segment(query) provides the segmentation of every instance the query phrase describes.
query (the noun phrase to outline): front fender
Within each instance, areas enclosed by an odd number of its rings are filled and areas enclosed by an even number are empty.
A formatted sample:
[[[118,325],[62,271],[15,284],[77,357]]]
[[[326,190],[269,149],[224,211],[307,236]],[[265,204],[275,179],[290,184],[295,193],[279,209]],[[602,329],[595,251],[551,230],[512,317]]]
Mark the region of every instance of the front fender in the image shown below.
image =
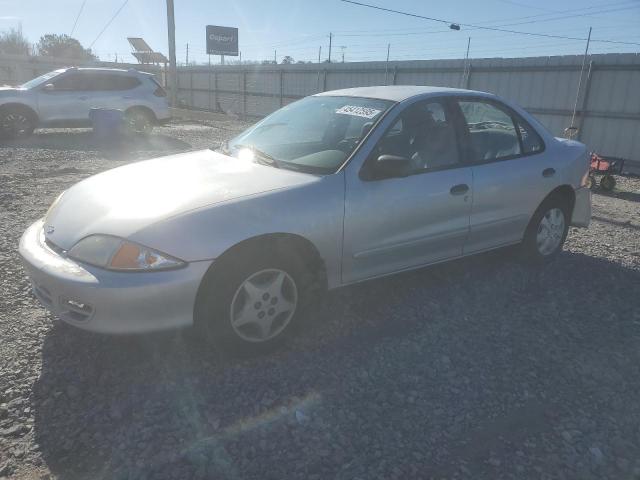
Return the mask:
[[[149,226],[130,236],[131,240],[152,247],[189,262],[214,259],[241,241],[267,234],[286,233],[298,235],[308,240],[316,247],[326,266],[329,288],[339,285],[343,231],[344,203],[344,174],[340,172],[332,175],[327,175],[317,182],[236,199],[184,213]]]

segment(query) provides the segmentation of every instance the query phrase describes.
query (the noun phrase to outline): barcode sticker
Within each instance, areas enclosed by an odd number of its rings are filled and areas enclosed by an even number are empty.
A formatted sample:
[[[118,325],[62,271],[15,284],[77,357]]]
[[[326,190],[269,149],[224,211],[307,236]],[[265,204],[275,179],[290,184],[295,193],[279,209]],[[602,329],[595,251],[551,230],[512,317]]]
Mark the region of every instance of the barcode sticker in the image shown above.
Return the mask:
[[[346,105],[338,109],[337,109],[335,113],[362,117],[369,119],[371,119],[378,115],[382,111],[377,109],[366,107]]]

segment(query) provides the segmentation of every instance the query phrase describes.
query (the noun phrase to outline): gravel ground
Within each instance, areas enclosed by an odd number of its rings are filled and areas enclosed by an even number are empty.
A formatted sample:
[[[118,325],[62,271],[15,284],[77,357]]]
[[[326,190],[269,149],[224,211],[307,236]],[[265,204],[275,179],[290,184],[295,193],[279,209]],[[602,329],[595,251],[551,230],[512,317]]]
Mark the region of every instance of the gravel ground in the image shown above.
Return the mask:
[[[203,148],[243,128],[239,121],[227,120],[208,125],[175,124],[159,129],[150,139],[109,152],[96,145],[88,131],[42,131],[25,143],[0,147],[0,403],[0,478],[219,479],[392,479],[396,478],[525,479],[640,479],[640,179],[620,178],[616,193],[594,196],[594,220],[590,229],[572,229],[564,252],[550,265],[534,268],[521,265],[509,249],[343,289],[329,294],[303,332],[277,354],[249,360],[224,360],[191,339],[188,331],[133,337],[112,337],[87,334],[55,321],[34,300],[18,260],[17,244],[22,231],[45,211],[58,193],[83,177],[130,161],[193,148]]]

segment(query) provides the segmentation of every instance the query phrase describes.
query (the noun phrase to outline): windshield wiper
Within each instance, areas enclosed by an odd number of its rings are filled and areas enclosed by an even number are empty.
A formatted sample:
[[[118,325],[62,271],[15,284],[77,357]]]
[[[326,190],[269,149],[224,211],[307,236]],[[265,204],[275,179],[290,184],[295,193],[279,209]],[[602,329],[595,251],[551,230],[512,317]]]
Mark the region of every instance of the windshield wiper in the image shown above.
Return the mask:
[[[273,166],[276,168],[280,168],[279,161],[270,155],[258,149],[251,145],[234,144],[233,147],[235,149],[247,149],[251,150],[254,154],[254,158],[256,162],[264,165]]]

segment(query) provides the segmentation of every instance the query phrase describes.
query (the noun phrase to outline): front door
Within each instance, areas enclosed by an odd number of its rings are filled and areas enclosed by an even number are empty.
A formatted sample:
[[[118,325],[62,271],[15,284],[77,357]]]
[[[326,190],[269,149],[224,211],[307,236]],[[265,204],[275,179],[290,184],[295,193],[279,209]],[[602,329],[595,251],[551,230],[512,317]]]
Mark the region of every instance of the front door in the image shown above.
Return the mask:
[[[469,218],[472,201],[472,169],[461,162],[454,124],[448,103],[443,100],[423,100],[406,107],[378,142],[361,169],[347,169],[346,181],[345,218],[342,275],[344,284],[461,256],[469,227]],[[391,156],[397,158],[399,169],[395,174],[386,169],[380,172],[380,156]]]
[[[52,124],[74,122],[83,119],[88,120],[89,98],[89,92],[86,91],[85,86],[84,75],[78,71],[71,71],[54,78],[50,83],[40,86],[38,92],[38,110],[39,116],[43,123]]]

